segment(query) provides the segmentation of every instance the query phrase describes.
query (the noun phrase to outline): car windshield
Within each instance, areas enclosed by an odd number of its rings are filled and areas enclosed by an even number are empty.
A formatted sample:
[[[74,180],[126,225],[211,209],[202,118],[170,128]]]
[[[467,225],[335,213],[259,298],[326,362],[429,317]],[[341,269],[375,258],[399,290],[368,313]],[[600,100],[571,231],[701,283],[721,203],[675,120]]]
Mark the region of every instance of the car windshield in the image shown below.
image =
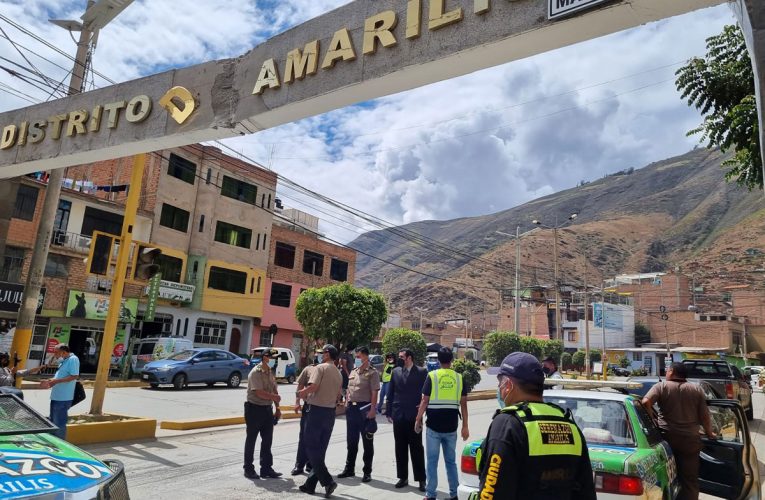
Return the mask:
[[[167,358],[168,360],[177,361],[183,361],[187,360],[193,356],[197,352],[190,350],[186,350],[179,352]]]
[[[625,446],[635,446],[634,435],[623,402],[618,401],[559,397],[545,397],[545,401],[571,410],[575,421],[581,430],[588,444],[605,444]]]

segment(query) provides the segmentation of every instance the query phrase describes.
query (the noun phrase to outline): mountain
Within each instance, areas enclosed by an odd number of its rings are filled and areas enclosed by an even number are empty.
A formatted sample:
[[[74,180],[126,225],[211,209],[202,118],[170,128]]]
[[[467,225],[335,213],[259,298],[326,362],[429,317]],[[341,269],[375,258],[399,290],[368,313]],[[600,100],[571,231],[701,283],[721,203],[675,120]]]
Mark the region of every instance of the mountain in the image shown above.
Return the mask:
[[[635,169],[630,168],[594,181],[495,214],[444,221],[423,221],[366,233],[352,242],[350,246],[375,258],[358,253],[356,284],[383,292],[391,300],[392,310],[409,311],[417,307],[426,308],[432,317],[463,316],[467,300],[474,304],[483,302],[486,313],[498,310],[500,288],[512,288],[515,270],[515,239],[499,233],[515,234],[517,225],[521,228],[520,286],[553,284],[554,280],[553,231],[535,226],[531,220],[564,227],[558,230],[559,279],[562,284],[582,284],[586,260],[588,283],[596,283],[615,274],[679,270],[695,277],[697,286],[703,286],[707,296],[718,292],[724,285],[742,282],[763,284],[763,257],[756,250],[765,251],[765,200],[762,191],[748,191],[725,181],[721,164],[727,157],[716,150],[697,148],[683,155]],[[571,222],[567,218],[574,212],[578,215]]]

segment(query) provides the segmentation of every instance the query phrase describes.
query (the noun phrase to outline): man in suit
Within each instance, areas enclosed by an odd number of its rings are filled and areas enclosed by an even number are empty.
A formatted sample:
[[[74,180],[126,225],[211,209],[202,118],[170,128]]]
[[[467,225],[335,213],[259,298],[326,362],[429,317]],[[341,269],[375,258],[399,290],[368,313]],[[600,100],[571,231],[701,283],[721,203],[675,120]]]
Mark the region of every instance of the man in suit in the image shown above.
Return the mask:
[[[424,451],[421,433],[415,432],[415,423],[421,398],[421,392],[427,376],[427,370],[414,364],[414,353],[409,349],[402,349],[398,354],[398,367],[394,369],[388,388],[386,411],[388,421],[393,423],[398,482],[394,486],[399,489],[408,485],[408,454],[411,454],[413,477],[419,484],[419,490],[424,492],[426,476],[425,470]]]

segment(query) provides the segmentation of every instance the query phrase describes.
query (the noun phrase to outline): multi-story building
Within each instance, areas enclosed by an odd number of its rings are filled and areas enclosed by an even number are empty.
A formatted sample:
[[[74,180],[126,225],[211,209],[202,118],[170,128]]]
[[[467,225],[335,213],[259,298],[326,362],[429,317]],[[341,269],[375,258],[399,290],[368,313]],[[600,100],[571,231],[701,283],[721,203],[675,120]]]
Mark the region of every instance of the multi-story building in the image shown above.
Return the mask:
[[[318,218],[293,209],[281,211],[277,208],[278,217],[275,218],[271,233],[268,269],[265,286],[265,300],[260,328],[253,331],[252,346],[274,346],[291,348],[298,358],[302,359],[308,343],[304,342],[302,326],[298,322],[295,315],[295,308],[298,296],[307,289],[345,282],[353,284],[355,275],[356,251],[323,240],[319,235]]]
[[[174,335],[192,338],[196,345],[224,348],[237,353],[249,353],[254,329],[262,321],[276,182],[276,174],[224,154],[215,148],[197,145],[151,153],[148,157],[133,239],[161,249],[162,284],[155,316],[151,322],[144,315],[144,285],[128,284],[125,291],[126,333],[120,338]],[[47,341],[68,341],[78,354],[97,358],[111,283],[108,277],[100,279],[86,276],[84,262],[94,230],[120,235],[132,157],[67,168],[45,280],[45,302],[35,328],[31,360],[40,360]],[[25,177],[21,182],[14,215],[10,226],[1,279],[18,287],[23,283],[45,189],[45,184]],[[7,311],[7,319],[15,317],[14,311]]]

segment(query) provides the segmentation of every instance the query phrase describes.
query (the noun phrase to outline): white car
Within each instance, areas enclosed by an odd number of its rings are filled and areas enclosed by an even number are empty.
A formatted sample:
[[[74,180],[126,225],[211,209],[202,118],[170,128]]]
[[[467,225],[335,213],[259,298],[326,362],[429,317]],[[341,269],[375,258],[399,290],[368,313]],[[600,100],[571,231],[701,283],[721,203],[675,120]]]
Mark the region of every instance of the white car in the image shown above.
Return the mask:
[[[758,389],[762,390],[764,388],[759,384],[760,375],[763,375],[765,378],[765,366],[748,366],[743,369],[745,376],[749,376],[751,381],[750,384],[753,390]]]

